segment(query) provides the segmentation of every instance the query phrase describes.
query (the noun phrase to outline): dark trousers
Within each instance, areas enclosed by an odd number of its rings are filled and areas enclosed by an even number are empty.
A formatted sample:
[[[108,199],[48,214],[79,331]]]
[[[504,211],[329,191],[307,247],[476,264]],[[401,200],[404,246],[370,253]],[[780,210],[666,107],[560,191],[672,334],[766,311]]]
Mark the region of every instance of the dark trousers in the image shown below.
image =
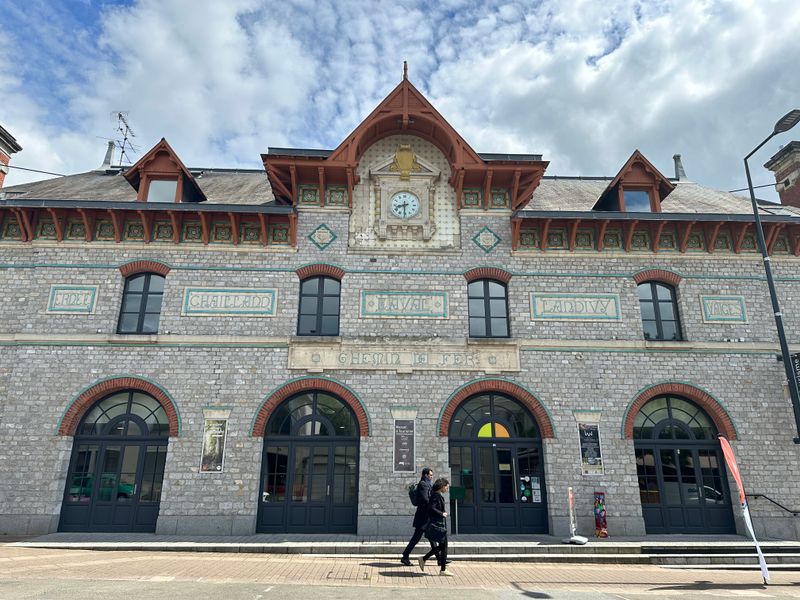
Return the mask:
[[[423,557],[425,561],[435,555],[437,558],[437,562],[440,566],[442,571],[444,571],[446,567],[448,544],[446,536],[443,540],[437,543],[431,542],[432,549]]]
[[[403,557],[409,558],[410,554],[414,547],[418,544],[422,537],[426,528],[424,526],[420,528],[415,528],[414,534],[408,544],[403,553]],[[431,548],[433,545],[431,542]]]

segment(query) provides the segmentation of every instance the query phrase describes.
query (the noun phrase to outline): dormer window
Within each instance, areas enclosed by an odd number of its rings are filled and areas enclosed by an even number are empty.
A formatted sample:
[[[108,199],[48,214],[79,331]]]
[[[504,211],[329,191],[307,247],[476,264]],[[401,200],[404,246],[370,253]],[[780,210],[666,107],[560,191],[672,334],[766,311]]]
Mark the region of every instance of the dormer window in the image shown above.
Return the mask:
[[[154,179],[149,182],[146,198],[147,202],[162,202],[167,203],[177,201],[176,197],[178,186],[178,180],[164,180]]]
[[[624,189],[623,195],[625,212],[653,212],[651,202],[651,195],[649,190],[628,189]]]
[[[661,202],[674,190],[675,185],[660,173],[637,149],[631,156],[616,176],[609,184],[595,203],[593,210],[602,211],[641,213],[654,213],[661,212]]]
[[[138,193],[137,200],[143,202],[164,203],[187,202],[204,202],[206,198],[198,183],[163,137],[160,142],[144,155],[139,161],[124,172],[124,177]]]

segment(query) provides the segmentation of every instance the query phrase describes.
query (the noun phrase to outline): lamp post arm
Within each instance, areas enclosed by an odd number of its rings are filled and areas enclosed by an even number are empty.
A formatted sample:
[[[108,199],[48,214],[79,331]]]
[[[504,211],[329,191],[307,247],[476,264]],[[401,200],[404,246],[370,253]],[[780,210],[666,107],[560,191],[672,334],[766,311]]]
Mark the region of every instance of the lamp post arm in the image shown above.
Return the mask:
[[[745,157],[744,162],[748,186],[754,215],[755,227],[759,248],[762,256],[777,332],[781,350],[781,354],[794,414],[797,434],[793,440],[796,444],[800,444],[800,396],[784,330],[782,315],[771,269],[771,262],[766,244],[748,163],[748,159],[771,139],[775,134],[774,132]]]

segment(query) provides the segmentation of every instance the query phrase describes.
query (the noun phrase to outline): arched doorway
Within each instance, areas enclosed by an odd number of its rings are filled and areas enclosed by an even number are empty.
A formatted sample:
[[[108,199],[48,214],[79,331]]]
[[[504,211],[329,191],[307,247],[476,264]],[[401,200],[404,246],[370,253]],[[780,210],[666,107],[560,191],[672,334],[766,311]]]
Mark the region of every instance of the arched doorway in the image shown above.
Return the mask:
[[[642,510],[647,534],[723,534],[736,533],[725,467],[714,423],[707,413],[692,401],[676,395],[662,395],[653,398],[641,407],[632,426]]]
[[[154,532],[158,515],[170,425],[167,414],[161,404],[150,395],[138,390],[126,390],[109,395],[94,404],[81,419],[76,429],[58,531]]]
[[[470,397],[458,406],[450,422],[449,433],[450,468],[453,487],[463,488],[463,500],[458,500],[458,533],[548,533],[547,504],[542,445],[539,428],[531,413],[520,403],[509,396],[493,393],[484,393]]]
[[[274,410],[267,423],[265,434],[257,528],[257,532],[355,533],[357,524],[359,424],[351,408],[341,398],[329,393],[315,390],[299,393],[287,399]]]

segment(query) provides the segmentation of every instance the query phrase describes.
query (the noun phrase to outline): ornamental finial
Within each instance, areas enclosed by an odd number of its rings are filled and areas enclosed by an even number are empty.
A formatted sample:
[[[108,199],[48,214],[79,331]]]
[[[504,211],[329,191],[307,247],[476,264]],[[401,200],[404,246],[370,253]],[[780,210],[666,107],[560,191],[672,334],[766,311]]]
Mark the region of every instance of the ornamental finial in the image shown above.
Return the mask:
[[[408,68],[407,61],[404,61],[403,64],[403,79],[406,80],[408,79]]]

